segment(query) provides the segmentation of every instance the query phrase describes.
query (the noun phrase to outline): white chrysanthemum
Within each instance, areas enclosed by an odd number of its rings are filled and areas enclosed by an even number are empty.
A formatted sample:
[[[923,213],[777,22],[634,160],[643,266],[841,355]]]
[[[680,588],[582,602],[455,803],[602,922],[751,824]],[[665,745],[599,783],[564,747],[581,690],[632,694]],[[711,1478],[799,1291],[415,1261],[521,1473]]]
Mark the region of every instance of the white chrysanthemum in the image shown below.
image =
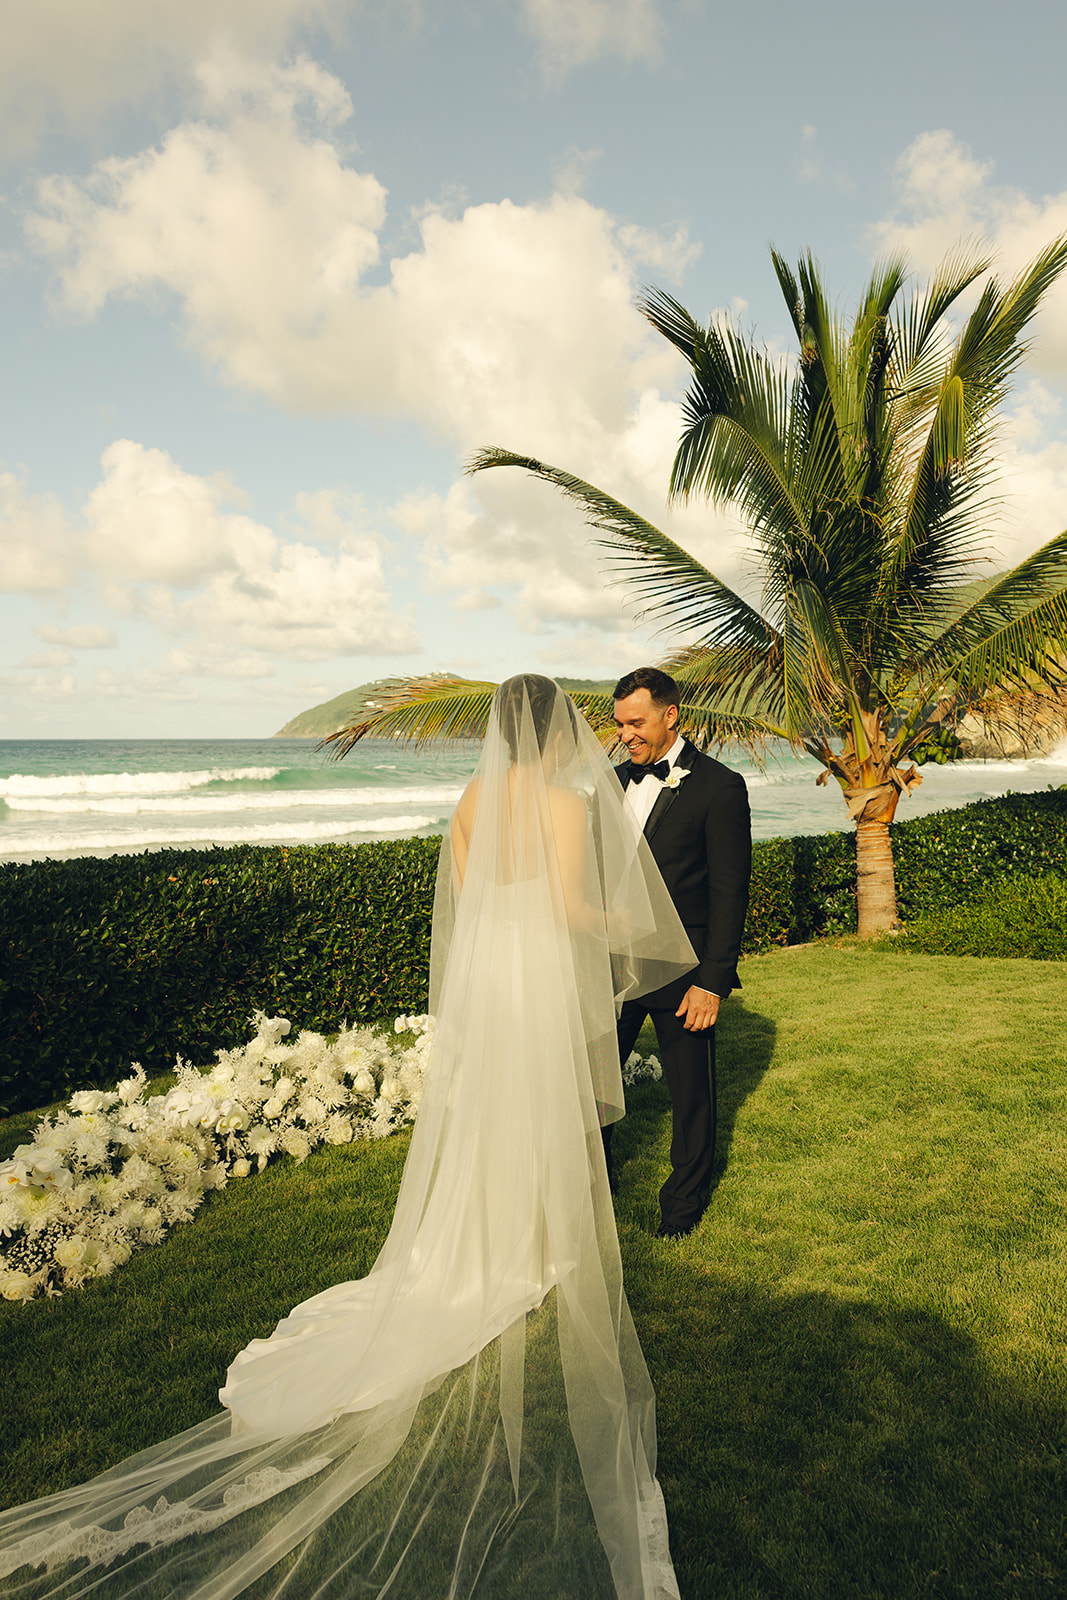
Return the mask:
[[[195,1193],[189,1189],[184,1188],[171,1191],[160,1199],[158,1207],[162,1217],[167,1225],[189,1221],[202,1202],[203,1192],[199,1182]]]
[[[54,1124],[46,1118],[35,1131],[35,1147],[44,1148],[63,1154],[68,1151],[73,1137],[71,1119],[63,1117]]]
[[[227,1178],[227,1169],[223,1162],[209,1164],[201,1169],[200,1177],[204,1190],[222,1189],[226,1186]]]
[[[312,1030],[305,1030],[298,1035],[291,1049],[290,1059],[294,1068],[300,1069],[306,1072],[315,1066],[328,1052],[330,1048],[324,1036]]]
[[[118,1178],[108,1174],[94,1180],[92,1187],[94,1191],[97,1204],[106,1213],[113,1213],[120,1207],[125,1197],[125,1188]]]
[[[282,1148],[299,1162],[303,1162],[307,1157],[312,1147],[311,1142],[306,1133],[302,1130],[294,1128],[286,1128],[281,1133],[279,1142]]]
[[[306,1125],[310,1127],[316,1127],[326,1119],[327,1109],[322,1100],[315,1096],[308,1096],[299,1102],[299,1114]]]
[[[72,1209],[69,1196],[62,1196],[56,1192],[22,1187],[8,1196],[8,1203],[17,1213],[21,1227],[32,1236],[59,1219],[64,1212]]]
[[[351,1121],[339,1113],[333,1113],[328,1117],[324,1129],[324,1136],[327,1143],[337,1145],[350,1142],[355,1134]]]
[[[157,1176],[155,1168],[140,1154],[135,1154],[125,1161],[117,1177],[124,1191],[131,1195],[152,1185]]]
[[[275,1134],[260,1123],[250,1128],[246,1136],[246,1144],[253,1155],[264,1156],[271,1154],[276,1147],[277,1142]]]
[[[150,1243],[158,1243],[162,1238],[165,1231],[164,1219],[161,1211],[156,1206],[145,1206],[140,1231],[143,1240]]]

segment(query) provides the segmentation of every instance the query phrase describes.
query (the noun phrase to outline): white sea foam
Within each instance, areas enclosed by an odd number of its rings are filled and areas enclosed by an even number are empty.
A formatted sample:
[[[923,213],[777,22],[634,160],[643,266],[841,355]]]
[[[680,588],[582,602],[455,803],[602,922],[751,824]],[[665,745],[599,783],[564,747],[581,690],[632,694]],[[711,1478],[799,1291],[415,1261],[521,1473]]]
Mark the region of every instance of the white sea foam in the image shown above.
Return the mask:
[[[109,796],[166,794],[199,788],[214,782],[253,781],[270,781],[284,769],[277,767],[249,767],[245,768],[221,768],[191,771],[115,773],[109,774],[71,774],[43,777],[15,774],[0,780],[0,798],[93,795]]]
[[[44,856],[107,849],[128,851],[173,845],[213,844],[226,845],[239,843],[260,844],[283,843],[309,844],[329,840],[344,840],[347,836],[404,832],[440,826],[439,816],[407,814],[356,822],[329,821],[306,823],[293,822],[212,828],[174,827],[103,832],[49,833],[44,831],[13,834],[0,831],[0,855],[7,858],[24,855]]]
[[[64,797],[3,795],[8,811],[69,816],[95,814],[127,816],[146,814],[195,815],[332,808],[342,810],[360,807],[438,803],[451,809],[462,795],[462,785],[399,788],[333,789],[278,789],[197,795],[181,794],[162,797],[123,795]]]

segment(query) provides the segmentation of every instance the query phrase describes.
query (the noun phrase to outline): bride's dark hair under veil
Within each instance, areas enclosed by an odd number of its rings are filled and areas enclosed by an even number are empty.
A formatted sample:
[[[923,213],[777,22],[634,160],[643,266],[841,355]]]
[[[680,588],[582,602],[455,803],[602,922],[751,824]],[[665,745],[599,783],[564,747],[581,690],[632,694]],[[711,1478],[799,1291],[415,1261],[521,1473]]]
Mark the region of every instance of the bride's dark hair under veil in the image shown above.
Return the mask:
[[[624,1108],[614,1022],[620,999],[656,988],[695,965],[692,951],[603,751],[568,697],[549,679],[523,674],[497,690],[479,764],[442,847],[435,901],[430,1002],[437,1019],[432,1060],[389,1236],[369,1276],[321,1292],[236,1356],[220,1394],[227,1411],[77,1487],[0,1516],[0,1593],[23,1596],[331,1597],[602,1597],[609,1600],[665,1600],[677,1595],[656,1471],[653,1395],[627,1303],[598,1127]]]

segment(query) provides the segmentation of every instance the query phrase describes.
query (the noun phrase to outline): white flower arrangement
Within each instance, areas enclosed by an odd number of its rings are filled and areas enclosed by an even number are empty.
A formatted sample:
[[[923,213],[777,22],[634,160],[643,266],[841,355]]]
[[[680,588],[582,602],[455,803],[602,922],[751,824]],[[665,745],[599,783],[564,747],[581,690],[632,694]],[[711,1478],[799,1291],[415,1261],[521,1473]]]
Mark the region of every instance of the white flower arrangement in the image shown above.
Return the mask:
[[[202,1071],[178,1060],[176,1087],[152,1096],[140,1065],[115,1091],[78,1090],[63,1110],[41,1119],[30,1142],[0,1165],[0,1298],[20,1303],[107,1275],[139,1248],[160,1241],[172,1225],[192,1218],[207,1191],[260,1170],[281,1150],[301,1163],[317,1145],[383,1137],[416,1118],[432,1043],[433,1020],[429,1015],[397,1017],[392,1037],[359,1028],[345,1029],[331,1042],[310,1030],[283,1045],[290,1021],[255,1012],[253,1039],[242,1048],[218,1052],[216,1066]]]
[[[673,791],[680,787],[683,780],[690,775],[690,769],[684,768],[674,765],[663,780],[663,788]]]
[[[622,1076],[624,1087],[628,1088],[643,1081],[659,1081],[662,1077],[662,1067],[658,1058],[653,1055],[643,1059],[638,1052],[633,1051],[622,1066]]]

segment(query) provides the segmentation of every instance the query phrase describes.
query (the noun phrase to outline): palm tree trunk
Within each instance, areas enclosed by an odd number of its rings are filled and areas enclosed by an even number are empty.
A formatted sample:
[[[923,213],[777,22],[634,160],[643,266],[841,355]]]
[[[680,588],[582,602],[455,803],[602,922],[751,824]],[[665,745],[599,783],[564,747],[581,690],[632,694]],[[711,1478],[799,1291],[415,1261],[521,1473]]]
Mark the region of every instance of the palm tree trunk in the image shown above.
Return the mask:
[[[883,816],[875,820],[857,822],[857,893],[858,933],[861,938],[868,938],[893,927],[897,919],[894,867],[887,817]]]

